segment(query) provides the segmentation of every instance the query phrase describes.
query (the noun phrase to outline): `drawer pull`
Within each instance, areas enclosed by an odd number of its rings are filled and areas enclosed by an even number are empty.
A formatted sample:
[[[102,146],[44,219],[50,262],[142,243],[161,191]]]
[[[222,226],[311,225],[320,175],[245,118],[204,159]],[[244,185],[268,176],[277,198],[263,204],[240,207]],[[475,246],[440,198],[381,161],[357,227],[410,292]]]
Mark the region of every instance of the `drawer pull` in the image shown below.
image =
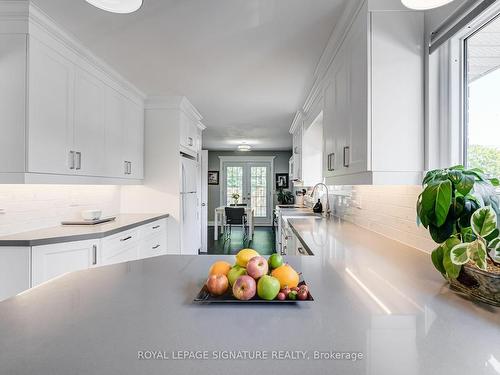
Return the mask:
[[[96,265],[97,263],[97,245],[93,245],[92,248],[93,251],[92,256],[92,265]]]
[[[153,226],[152,229],[156,229],[160,228],[160,225],[155,225],[157,226]]]
[[[127,236],[129,237],[126,237],[119,240],[123,242],[128,240],[132,238],[132,236]]]
[[[160,244],[156,244],[158,245],[152,247],[153,250],[155,250],[159,248],[160,246]]]

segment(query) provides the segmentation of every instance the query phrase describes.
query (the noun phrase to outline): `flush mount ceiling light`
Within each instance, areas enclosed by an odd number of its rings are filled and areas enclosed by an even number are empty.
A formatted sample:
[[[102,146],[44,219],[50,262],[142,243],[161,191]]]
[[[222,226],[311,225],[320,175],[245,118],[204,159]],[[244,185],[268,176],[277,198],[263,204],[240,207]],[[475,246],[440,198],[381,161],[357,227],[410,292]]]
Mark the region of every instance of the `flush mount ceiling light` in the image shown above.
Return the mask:
[[[247,144],[242,144],[238,145],[238,150],[241,151],[247,152],[251,150],[251,146]]]
[[[138,10],[142,6],[143,0],[85,0],[90,4],[94,6],[103,10],[115,13],[122,13],[120,14],[132,13]]]
[[[426,10],[436,8],[447,4],[452,2],[454,0],[401,0],[402,3],[408,8],[416,10]]]

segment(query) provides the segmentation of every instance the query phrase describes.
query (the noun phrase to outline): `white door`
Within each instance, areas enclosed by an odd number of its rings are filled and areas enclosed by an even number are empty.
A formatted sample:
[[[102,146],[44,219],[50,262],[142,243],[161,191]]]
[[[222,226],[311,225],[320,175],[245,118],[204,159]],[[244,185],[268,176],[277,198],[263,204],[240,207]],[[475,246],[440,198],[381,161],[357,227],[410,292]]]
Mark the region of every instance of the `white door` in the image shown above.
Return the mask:
[[[272,215],[272,185],[271,178],[272,162],[223,162],[223,184],[222,205],[229,205],[234,204],[233,194],[239,195],[238,204],[245,204],[254,209],[254,224],[271,225]]]
[[[72,63],[31,36],[29,42],[29,126],[27,134],[28,138],[28,172],[63,174],[73,174],[75,169],[70,169],[71,165],[69,154],[73,146],[73,107],[74,69]]]
[[[208,248],[207,249],[208,212],[208,150],[202,150],[200,154],[201,154],[201,174],[200,178],[201,192],[201,252],[207,252]]]
[[[104,176],[106,168],[105,161],[106,154],[105,149],[105,137],[106,133],[105,124],[105,86],[101,81],[79,68],[76,75],[75,90],[75,115],[74,140],[76,155],[76,170],[77,174],[89,176]]]
[[[66,273],[89,268],[97,264],[97,256],[99,241],[91,240],[86,241],[81,241],[47,245],[32,247],[32,286],[34,286]]]

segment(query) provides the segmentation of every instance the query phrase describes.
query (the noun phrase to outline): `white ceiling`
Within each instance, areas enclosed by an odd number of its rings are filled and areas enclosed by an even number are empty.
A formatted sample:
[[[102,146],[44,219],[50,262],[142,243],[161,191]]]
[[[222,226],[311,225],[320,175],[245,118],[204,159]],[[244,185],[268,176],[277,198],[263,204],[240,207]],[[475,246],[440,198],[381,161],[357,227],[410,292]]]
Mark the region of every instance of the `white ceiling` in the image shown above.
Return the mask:
[[[347,0],[145,0],[143,6],[138,12],[128,15],[111,14],[93,7],[82,0],[35,0],[34,2],[66,30],[73,34],[87,47],[148,95],[185,95],[203,115],[207,129],[204,134],[204,147],[210,149],[233,149],[244,140],[256,149],[291,149],[291,139],[288,130],[296,110],[301,107],[311,83],[315,67]]]

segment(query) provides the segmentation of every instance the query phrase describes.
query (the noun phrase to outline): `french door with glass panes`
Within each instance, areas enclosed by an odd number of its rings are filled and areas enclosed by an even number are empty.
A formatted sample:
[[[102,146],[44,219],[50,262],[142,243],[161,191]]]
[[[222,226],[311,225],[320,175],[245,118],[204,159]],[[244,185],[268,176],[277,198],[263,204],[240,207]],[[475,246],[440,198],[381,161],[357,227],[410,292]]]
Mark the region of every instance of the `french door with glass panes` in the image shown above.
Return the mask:
[[[224,162],[222,180],[223,184],[222,199],[221,205],[244,204],[254,209],[254,224],[271,225],[272,215],[271,174],[271,162]]]

